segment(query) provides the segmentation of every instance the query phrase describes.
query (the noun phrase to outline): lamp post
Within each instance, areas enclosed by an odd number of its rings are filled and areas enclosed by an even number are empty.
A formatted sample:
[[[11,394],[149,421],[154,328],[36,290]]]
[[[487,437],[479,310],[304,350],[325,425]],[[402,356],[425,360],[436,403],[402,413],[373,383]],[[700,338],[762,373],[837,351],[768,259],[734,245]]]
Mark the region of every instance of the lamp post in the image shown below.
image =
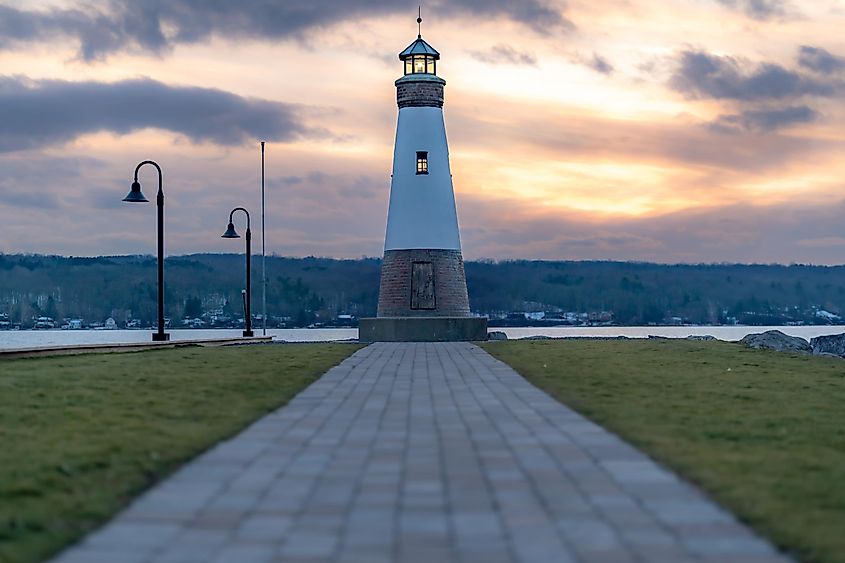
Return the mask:
[[[246,215],[247,220],[246,239],[246,288],[242,293],[244,301],[245,325],[243,333],[243,337],[252,337],[253,333],[251,325],[251,240],[250,217],[249,213],[245,208],[239,207],[235,207],[230,213],[229,221],[227,229],[221,238],[241,238],[235,229],[233,222],[233,216],[236,211],[243,211]]]
[[[130,191],[123,201],[133,203],[143,203],[148,201],[141,192],[141,186],[138,180],[138,173],[140,168],[147,164],[153,165],[158,170],[158,191],[156,199],[157,207],[157,260],[158,274],[157,278],[158,292],[158,323],[157,332],[152,334],[152,341],[168,341],[170,335],[164,332],[164,276],[163,272],[164,260],[164,196],[162,186],[162,172],[160,167],[155,161],[147,160],[137,165],[134,174],[134,179]]]
[[[262,204],[261,213],[261,232],[262,254],[262,311],[263,335],[266,336],[267,322],[266,295],[267,286],[266,267],[265,240],[265,161],[265,141],[261,141],[261,200]]]

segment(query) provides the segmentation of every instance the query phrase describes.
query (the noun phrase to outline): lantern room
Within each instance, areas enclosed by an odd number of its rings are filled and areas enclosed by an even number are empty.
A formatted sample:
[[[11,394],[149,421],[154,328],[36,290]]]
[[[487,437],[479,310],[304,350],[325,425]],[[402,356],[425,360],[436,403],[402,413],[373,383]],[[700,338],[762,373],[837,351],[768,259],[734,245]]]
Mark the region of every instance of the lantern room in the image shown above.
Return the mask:
[[[417,39],[403,51],[399,55],[399,59],[404,62],[404,75],[421,74],[425,74],[436,75],[436,61],[440,59],[440,54],[419,35]]]

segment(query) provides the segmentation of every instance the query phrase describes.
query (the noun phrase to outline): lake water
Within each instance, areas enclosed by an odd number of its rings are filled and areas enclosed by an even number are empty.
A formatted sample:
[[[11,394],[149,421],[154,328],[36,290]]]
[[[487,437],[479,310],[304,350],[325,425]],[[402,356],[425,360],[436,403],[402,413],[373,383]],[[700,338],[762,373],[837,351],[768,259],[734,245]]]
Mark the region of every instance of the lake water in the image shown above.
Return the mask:
[[[787,334],[808,339],[822,335],[845,333],[845,326],[799,326],[781,327],[715,326],[650,327],[549,327],[493,328],[489,329],[504,332],[512,339],[534,336],[565,337],[608,337],[625,336],[631,338],[645,338],[650,335],[677,338],[683,338],[693,335],[711,335],[720,340],[736,341],[748,334],[773,329],[779,330]],[[152,338],[149,330],[80,330],[76,331],[60,330],[44,330],[40,331],[0,331],[0,349],[8,349],[68,345],[149,342]],[[266,333],[276,341],[303,342],[336,341],[354,339],[358,336],[357,329],[352,328],[324,329],[268,329]],[[240,337],[240,329],[186,330],[175,329],[169,331],[172,341]],[[261,335],[261,330],[255,330],[256,337]]]
[[[0,331],[0,349],[9,349],[52,346],[94,344],[133,343],[150,343],[152,331],[148,330],[30,330],[28,331]],[[267,336],[273,336],[275,341],[307,342],[324,341],[335,341],[358,338],[357,329],[267,329]],[[234,338],[241,337],[242,329],[174,329],[167,331],[173,341],[188,340]],[[262,335],[261,329],[253,331],[257,337]]]

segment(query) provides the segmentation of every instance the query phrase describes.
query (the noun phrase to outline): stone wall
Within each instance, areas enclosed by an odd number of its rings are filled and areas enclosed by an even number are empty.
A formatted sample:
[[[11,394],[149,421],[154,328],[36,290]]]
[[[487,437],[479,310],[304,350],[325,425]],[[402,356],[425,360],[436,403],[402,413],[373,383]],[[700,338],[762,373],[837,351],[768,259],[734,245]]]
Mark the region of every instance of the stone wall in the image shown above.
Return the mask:
[[[440,250],[413,249],[409,250],[386,250],[382,265],[377,317],[468,317],[470,313],[463,260],[460,250]],[[433,274],[434,296],[432,309],[428,299],[412,299],[412,275],[415,263],[422,264],[430,263]],[[418,304],[422,303],[424,308],[412,308],[412,302]],[[418,291],[429,291],[429,286],[418,288]]]
[[[431,81],[421,81],[419,82],[410,81],[397,83],[397,102],[400,109],[406,107],[435,107],[442,108],[444,99],[444,88],[443,84]]]
[[[445,342],[468,341],[484,341],[488,339],[486,318],[468,317],[408,317],[402,318],[393,317],[389,318],[370,318],[360,319],[359,328],[359,342]]]

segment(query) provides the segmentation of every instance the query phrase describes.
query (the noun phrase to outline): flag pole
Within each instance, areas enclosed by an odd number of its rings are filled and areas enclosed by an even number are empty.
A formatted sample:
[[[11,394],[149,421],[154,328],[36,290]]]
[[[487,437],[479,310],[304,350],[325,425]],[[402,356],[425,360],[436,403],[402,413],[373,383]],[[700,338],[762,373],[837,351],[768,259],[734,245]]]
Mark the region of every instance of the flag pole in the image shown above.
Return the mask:
[[[265,146],[265,142],[261,140],[261,215],[262,233],[261,237],[262,241],[262,307],[263,335],[266,336],[267,322],[266,295],[267,284],[266,269],[265,234]]]

